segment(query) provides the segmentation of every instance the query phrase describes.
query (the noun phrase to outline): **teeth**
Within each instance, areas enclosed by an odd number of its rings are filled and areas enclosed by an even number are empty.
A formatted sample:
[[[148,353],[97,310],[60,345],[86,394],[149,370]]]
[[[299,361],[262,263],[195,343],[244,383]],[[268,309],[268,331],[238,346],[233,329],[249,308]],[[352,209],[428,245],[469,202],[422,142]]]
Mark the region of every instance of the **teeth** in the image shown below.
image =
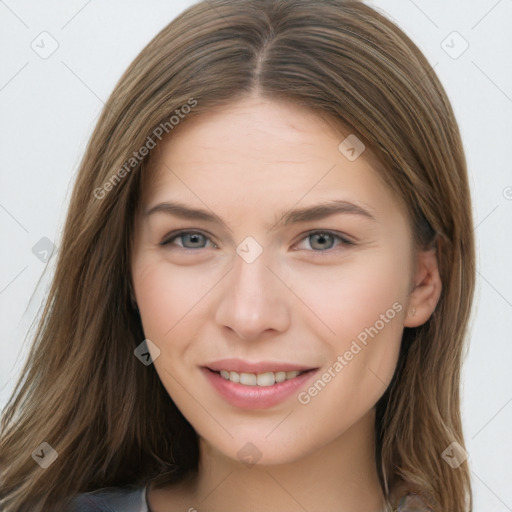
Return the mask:
[[[239,373],[232,371],[220,370],[221,377],[232,382],[238,383],[249,386],[257,386],[266,387],[294,378],[300,374],[300,371],[289,371],[267,372],[258,374],[241,372],[243,373]]]
[[[283,382],[285,379],[286,381],[286,372],[282,371],[280,371],[275,373],[275,382]]]
[[[275,384],[275,374],[272,372],[265,372],[267,373],[258,374],[256,377],[257,385],[260,386],[271,386]]]
[[[240,384],[246,385],[249,386],[253,386],[257,385],[257,377],[255,374],[249,373],[240,373],[239,378]],[[231,377],[231,373],[230,371],[230,375]]]

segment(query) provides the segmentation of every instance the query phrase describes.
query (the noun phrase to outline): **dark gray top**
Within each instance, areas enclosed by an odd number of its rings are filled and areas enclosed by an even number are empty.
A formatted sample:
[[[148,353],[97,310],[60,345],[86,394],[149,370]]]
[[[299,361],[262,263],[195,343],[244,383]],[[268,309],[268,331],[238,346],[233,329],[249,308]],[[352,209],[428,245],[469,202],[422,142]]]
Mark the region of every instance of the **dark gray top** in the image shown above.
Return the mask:
[[[112,487],[102,488],[92,492],[79,494],[73,501],[66,512],[152,512],[146,498],[146,486],[137,488],[131,487]],[[429,512],[431,511],[419,497],[411,492],[402,497],[399,504],[396,512]]]
[[[146,486],[137,488],[129,487],[108,487],[99,489],[91,492],[79,494],[73,501],[66,512],[151,512],[146,499]]]

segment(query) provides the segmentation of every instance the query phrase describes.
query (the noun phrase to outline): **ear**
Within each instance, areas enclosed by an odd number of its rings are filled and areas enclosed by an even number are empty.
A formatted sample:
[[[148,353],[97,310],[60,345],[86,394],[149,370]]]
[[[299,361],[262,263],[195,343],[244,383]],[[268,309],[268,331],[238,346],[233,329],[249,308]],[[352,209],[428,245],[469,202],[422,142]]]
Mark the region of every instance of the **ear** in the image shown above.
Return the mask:
[[[409,297],[409,301],[408,310],[404,322],[404,327],[417,327],[424,324],[431,316],[435,309],[440,297],[442,289],[442,283],[439,273],[436,247],[431,249],[419,251],[416,256],[416,265],[415,274],[413,277],[412,288]]]

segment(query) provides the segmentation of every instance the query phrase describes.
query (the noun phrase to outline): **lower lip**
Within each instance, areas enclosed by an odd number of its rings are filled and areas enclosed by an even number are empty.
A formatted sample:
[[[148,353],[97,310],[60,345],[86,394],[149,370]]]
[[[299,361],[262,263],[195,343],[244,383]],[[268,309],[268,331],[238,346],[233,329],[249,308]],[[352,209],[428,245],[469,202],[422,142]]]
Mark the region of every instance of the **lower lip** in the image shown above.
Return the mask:
[[[216,391],[231,404],[238,408],[251,409],[262,409],[269,408],[283,401],[295,393],[302,386],[315,374],[317,370],[310,370],[292,379],[269,386],[249,386],[232,382],[222,377],[217,373],[207,368],[200,368]]]

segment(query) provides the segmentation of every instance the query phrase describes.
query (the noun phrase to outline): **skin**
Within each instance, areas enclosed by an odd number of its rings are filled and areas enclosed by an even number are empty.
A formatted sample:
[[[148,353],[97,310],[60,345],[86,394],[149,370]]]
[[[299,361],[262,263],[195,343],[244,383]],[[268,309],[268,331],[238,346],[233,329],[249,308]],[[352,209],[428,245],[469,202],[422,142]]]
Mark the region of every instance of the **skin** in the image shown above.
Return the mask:
[[[153,365],[168,393],[200,436],[200,466],[197,475],[177,486],[148,490],[148,502],[154,512],[195,509],[201,512],[290,511],[375,512],[383,508],[374,455],[375,404],[383,394],[395,371],[403,328],[421,325],[431,316],[441,291],[435,251],[415,251],[409,219],[392,191],[385,186],[378,173],[378,165],[368,148],[353,162],[337,149],[341,141],[350,134],[301,106],[251,97],[185,121],[152,155],[149,184],[143,192],[141,212],[137,215],[132,260],[134,293],[146,336],[161,350]],[[272,360],[319,368],[317,375],[305,386],[305,390],[349,349],[353,340],[397,303],[401,309],[307,405],[299,402],[296,394],[269,409],[251,410],[234,407],[217,394],[199,368],[218,359],[236,357],[251,361]],[[341,198],[369,211],[374,218],[352,213],[339,213],[322,219],[269,229],[285,212]],[[190,207],[204,209],[219,216],[227,226],[201,220],[183,219],[162,211],[144,215],[157,204],[177,200]],[[254,238],[264,251],[253,263],[247,263],[235,250],[248,235]],[[256,465],[244,466],[236,453],[250,441],[262,454]],[[206,237],[179,237],[162,246],[170,233],[181,229],[199,231]],[[310,236],[312,231],[332,230],[353,243],[348,244],[337,238]]]

